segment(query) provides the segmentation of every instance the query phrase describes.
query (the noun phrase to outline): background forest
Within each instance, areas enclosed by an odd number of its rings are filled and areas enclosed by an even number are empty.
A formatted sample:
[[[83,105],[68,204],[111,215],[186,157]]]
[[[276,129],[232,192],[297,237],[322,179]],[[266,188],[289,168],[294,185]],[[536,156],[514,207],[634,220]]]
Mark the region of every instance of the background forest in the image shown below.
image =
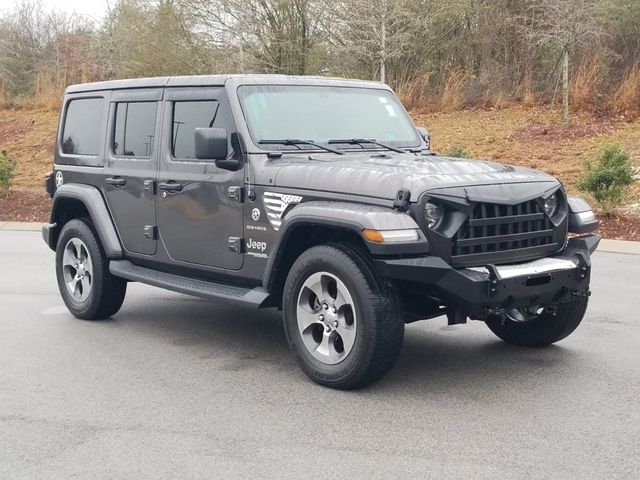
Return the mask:
[[[567,87],[573,108],[612,112],[628,116],[637,116],[640,102],[640,0],[181,0],[114,0],[99,22],[61,11],[47,11],[35,0],[23,0],[0,18],[0,93],[6,103],[56,103],[66,84],[106,79],[161,75],[257,72],[353,77],[384,80],[398,91],[408,108],[426,105],[451,111],[467,106],[499,106],[515,100],[526,103],[560,101],[562,94],[562,71],[567,59]]]

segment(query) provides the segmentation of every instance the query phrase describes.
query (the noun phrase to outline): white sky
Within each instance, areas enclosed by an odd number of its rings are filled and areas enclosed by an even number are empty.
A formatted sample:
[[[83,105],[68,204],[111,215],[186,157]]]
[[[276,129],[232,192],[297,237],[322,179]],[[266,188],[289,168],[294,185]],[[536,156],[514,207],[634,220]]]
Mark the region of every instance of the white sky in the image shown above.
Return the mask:
[[[50,10],[55,9],[60,11],[73,12],[92,18],[99,21],[105,14],[107,5],[107,0],[40,0],[45,10]],[[11,10],[18,1],[16,0],[0,0],[0,10],[4,11]],[[113,4],[114,0],[111,0],[111,4]]]

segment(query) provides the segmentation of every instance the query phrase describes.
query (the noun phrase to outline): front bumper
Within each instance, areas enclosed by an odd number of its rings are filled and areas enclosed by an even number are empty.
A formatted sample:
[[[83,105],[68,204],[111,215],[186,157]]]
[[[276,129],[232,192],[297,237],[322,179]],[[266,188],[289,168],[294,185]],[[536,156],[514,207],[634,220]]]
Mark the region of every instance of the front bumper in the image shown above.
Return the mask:
[[[528,262],[517,266],[497,267],[490,264],[480,268],[454,268],[438,257],[423,257],[399,259],[378,259],[374,262],[379,272],[387,278],[422,283],[434,294],[444,299],[451,308],[455,308],[474,318],[481,318],[497,308],[509,308],[533,305],[547,305],[556,304],[578,295],[588,295],[591,265],[590,257],[597,247],[601,237],[597,235],[589,235],[570,239],[566,247],[560,254],[549,257],[557,262],[547,262],[546,267],[539,262]]]

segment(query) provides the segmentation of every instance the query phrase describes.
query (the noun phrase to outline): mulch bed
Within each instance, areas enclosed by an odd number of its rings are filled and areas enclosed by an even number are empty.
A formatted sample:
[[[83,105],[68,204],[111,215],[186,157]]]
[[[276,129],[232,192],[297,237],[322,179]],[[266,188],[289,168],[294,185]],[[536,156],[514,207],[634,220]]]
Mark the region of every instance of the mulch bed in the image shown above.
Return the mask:
[[[43,189],[39,190],[25,189],[15,190],[11,190],[7,196],[0,196],[0,221],[40,222],[48,222],[51,205],[51,199]]]
[[[25,190],[12,190],[7,197],[0,197],[0,221],[48,222],[51,203],[51,198],[42,190],[23,189]],[[611,217],[600,217],[599,233],[605,238],[624,240],[640,241],[640,214],[621,213]]]
[[[640,215],[623,214],[621,213],[615,216],[607,217],[599,216],[600,224],[598,231],[604,238],[620,240],[640,241]]]
[[[601,120],[588,123],[570,123],[569,125],[553,124],[542,124],[530,122],[514,131],[510,136],[511,139],[523,142],[553,142],[565,140],[573,140],[586,137],[595,137],[610,134],[615,131],[616,125],[612,122],[608,120]]]

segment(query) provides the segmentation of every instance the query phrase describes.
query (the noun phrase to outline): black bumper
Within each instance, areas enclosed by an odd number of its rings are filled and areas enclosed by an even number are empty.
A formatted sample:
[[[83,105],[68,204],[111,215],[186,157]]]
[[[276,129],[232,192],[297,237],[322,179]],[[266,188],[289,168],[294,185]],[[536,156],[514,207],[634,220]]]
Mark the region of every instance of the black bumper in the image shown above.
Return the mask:
[[[600,235],[590,235],[570,239],[566,248],[559,254],[550,258],[570,261],[574,264],[573,268],[501,278],[500,269],[490,264],[480,269],[454,268],[438,257],[424,257],[401,259],[378,259],[374,262],[380,274],[388,278],[421,283],[433,293],[446,300],[450,307],[460,309],[470,316],[477,318],[483,317],[489,309],[535,305],[546,305],[559,303],[576,295],[588,295],[591,265],[590,256],[595,250],[600,240]]]
[[[57,238],[57,223],[53,223],[49,224],[42,224],[42,235],[43,239],[50,249],[55,251]]]

